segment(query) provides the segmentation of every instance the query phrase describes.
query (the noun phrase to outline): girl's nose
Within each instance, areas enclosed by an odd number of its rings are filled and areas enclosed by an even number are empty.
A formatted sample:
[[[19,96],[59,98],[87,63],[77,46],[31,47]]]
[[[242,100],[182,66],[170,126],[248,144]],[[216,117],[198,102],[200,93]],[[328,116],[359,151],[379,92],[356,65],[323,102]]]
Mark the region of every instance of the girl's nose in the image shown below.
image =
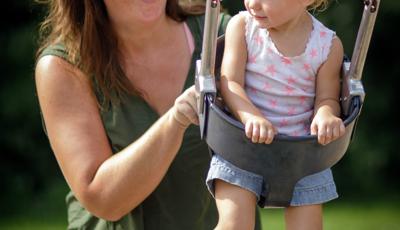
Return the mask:
[[[252,11],[257,11],[261,9],[261,5],[259,0],[246,0],[248,1],[248,5],[249,9],[254,10]]]

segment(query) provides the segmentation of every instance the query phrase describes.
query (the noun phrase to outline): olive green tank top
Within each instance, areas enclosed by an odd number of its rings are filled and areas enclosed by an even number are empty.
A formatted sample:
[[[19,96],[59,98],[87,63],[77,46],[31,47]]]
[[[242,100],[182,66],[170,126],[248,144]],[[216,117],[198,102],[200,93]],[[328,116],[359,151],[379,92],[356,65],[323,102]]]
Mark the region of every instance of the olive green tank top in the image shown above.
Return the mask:
[[[206,189],[205,180],[210,158],[207,145],[200,140],[199,130],[198,126],[191,125],[185,133],[183,143],[177,155],[165,176],[154,192],[147,197],[140,205],[118,221],[113,222],[98,218],[89,213],[77,200],[72,192],[67,195],[66,200],[68,212],[68,229],[94,229],[158,230],[210,230],[214,228],[217,222],[217,213],[214,200]],[[131,96],[118,105],[112,105],[104,111],[100,111],[103,123],[111,145],[114,152],[118,152],[141,136],[159,117],[155,111],[141,98],[137,96]],[[200,58],[202,42],[202,33],[204,22],[204,16],[190,16],[186,22],[192,33],[195,43],[195,49],[192,57],[191,66],[185,84],[185,89],[194,84],[195,68],[195,61]],[[62,45],[55,45],[45,49],[41,56],[53,55],[67,59],[67,55]],[[223,33],[231,16],[222,13],[219,34]]]

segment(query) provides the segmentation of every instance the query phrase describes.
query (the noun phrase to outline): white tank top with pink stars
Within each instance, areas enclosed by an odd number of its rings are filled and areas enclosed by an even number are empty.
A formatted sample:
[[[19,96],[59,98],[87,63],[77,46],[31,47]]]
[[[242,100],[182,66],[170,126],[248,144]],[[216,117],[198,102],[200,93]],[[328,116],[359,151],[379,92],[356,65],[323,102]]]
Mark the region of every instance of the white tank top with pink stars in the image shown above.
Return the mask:
[[[246,10],[240,14],[244,14],[246,19],[246,30],[245,34],[247,46],[248,57],[245,74],[245,89],[247,94],[251,100],[260,110],[264,115],[277,129],[279,133],[294,136],[310,134],[310,125],[313,114],[313,110],[315,95],[315,80],[318,69],[325,62],[330,51],[332,40],[335,36],[335,32],[329,29],[311,15],[313,23],[313,28],[304,52],[301,55],[293,57],[285,57],[278,50],[271,39],[267,30],[257,26],[257,23]]]

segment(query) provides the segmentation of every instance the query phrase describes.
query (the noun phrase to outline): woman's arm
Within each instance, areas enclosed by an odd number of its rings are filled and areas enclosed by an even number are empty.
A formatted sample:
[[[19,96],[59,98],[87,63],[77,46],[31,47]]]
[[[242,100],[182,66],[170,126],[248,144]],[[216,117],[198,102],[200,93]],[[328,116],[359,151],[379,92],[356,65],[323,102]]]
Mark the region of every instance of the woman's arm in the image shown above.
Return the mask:
[[[256,143],[271,143],[274,135],[276,131],[270,122],[264,118],[263,114],[255,107],[246,94],[244,87],[245,68],[247,60],[247,48],[245,38],[245,20],[244,16],[239,14],[234,16],[229,22],[226,30],[224,54],[221,69],[221,92],[224,100],[232,112],[245,126],[246,136]]]
[[[340,73],[344,55],[342,43],[339,38],[335,37],[332,42],[331,50],[326,62],[321,67],[318,72],[316,83],[316,95],[314,111],[315,115],[311,125],[311,134],[318,134],[318,142],[325,145],[343,135],[345,131],[345,128],[341,119],[339,118],[340,114],[339,96],[340,92]]]
[[[45,56],[38,61],[35,74],[37,91],[50,143],[64,176],[72,191],[87,210],[99,217],[110,220],[117,220],[140,204],[156,187],[162,179],[176,154],[181,144],[186,127],[191,123],[197,123],[194,87],[188,90],[176,100],[175,105],[154,124],[143,136],[120,152],[113,155],[102,122],[97,105],[96,98],[92,91],[89,81],[84,74],[62,59],[54,56]]]

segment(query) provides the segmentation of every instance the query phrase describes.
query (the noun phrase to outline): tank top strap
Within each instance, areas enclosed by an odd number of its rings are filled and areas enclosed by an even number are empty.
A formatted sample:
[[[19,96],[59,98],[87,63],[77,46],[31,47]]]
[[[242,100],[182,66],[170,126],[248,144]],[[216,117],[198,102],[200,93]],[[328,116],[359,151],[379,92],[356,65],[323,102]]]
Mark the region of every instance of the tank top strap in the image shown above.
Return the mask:
[[[187,41],[188,46],[190,50],[190,53],[193,53],[195,48],[194,38],[193,37],[187,24],[184,21],[183,26],[184,24],[184,29]]]

